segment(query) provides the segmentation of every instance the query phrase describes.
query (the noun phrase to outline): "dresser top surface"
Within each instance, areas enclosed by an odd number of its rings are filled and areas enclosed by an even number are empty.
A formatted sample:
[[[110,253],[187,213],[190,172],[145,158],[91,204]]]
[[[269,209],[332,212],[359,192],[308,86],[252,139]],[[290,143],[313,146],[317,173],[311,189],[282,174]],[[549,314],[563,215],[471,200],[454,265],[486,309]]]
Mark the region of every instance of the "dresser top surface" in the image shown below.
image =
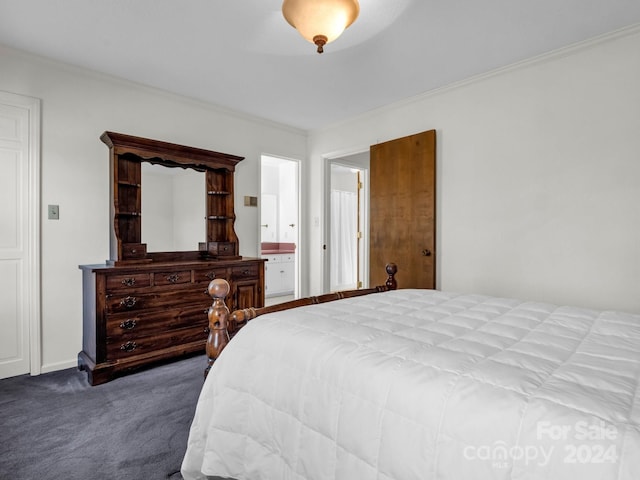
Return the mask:
[[[243,257],[242,259],[222,260],[201,260],[179,261],[155,262],[148,262],[134,263],[122,265],[98,264],[93,264],[79,265],[79,269],[90,271],[128,272],[145,271],[151,271],[173,269],[196,268],[219,268],[239,266],[249,262],[264,262],[265,259],[249,257]]]

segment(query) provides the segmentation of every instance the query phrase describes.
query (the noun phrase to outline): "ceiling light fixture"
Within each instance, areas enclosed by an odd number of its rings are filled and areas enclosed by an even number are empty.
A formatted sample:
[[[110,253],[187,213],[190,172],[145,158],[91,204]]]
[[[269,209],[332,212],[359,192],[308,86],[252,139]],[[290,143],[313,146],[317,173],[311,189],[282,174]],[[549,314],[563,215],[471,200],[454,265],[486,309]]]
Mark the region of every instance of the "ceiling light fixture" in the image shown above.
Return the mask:
[[[340,36],[346,28],[352,24],[359,15],[359,0],[284,0],[282,6],[282,13],[287,22],[297,30],[303,38],[316,45],[318,53],[323,53],[324,45],[331,42]]]

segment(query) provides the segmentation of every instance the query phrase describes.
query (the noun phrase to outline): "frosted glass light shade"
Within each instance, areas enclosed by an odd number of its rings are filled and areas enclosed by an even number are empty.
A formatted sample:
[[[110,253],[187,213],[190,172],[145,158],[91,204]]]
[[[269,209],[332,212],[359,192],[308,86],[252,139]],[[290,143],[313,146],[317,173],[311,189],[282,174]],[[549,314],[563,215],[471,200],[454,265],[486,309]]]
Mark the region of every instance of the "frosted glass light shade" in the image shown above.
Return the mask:
[[[318,46],[318,52],[322,53],[324,45],[338,38],[348,26],[354,22],[359,13],[359,0],[284,0],[282,7],[283,15],[289,24],[296,28],[302,37]]]

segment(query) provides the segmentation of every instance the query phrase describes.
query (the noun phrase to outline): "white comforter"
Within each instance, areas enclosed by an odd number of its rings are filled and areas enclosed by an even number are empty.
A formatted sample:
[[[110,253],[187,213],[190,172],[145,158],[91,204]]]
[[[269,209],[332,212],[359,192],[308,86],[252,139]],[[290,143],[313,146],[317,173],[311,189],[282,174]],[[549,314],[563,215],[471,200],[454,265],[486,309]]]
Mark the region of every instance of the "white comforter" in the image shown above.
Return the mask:
[[[271,314],[252,321],[231,341],[208,375],[199,400],[181,471],[186,480],[220,476],[241,480],[320,479],[366,480],[487,479],[639,479],[640,471],[640,316],[427,290],[399,290]]]

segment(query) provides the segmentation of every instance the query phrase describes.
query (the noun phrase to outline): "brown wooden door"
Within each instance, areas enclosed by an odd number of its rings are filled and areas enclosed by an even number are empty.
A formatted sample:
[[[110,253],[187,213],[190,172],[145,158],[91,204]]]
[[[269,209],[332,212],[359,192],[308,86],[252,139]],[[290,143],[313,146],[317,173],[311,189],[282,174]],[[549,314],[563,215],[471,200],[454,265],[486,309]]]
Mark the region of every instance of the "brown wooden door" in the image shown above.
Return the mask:
[[[389,262],[397,263],[398,268],[397,280],[400,288],[435,288],[435,152],[436,144],[435,129],[375,145],[370,147],[370,285],[383,285],[386,279],[384,267]]]

